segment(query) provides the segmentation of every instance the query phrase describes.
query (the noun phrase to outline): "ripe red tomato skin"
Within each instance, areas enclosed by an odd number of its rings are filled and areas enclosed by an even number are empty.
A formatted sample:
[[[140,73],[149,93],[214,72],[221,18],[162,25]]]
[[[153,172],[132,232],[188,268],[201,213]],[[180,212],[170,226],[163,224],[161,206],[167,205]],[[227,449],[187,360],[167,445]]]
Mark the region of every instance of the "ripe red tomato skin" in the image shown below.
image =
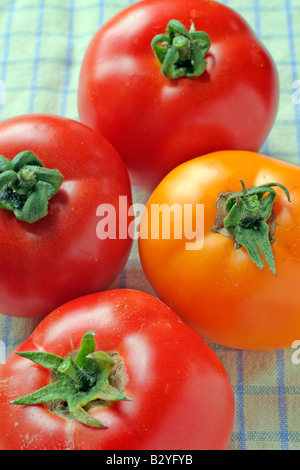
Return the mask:
[[[17,350],[43,350],[64,356],[78,348],[81,338],[88,328],[96,332],[97,349],[118,351],[125,363],[125,392],[133,401],[115,403],[112,407],[92,413],[107,425],[107,429],[90,428],[77,422],[70,423],[49,412],[44,405],[26,407],[8,404],[10,400],[49,383],[50,372],[12,353],[0,368],[0,416],[1,424],[0,449],[62,449],[143,450],[200,449],[227,449],[231,433],[234,415],[234,399],[232,389],[227,373],[218,358],[200,337],[184,323],[163,303],[146,293],[130,290],[114,290],[86,296],[67,303],[46,317],[27,341],[20,346]]]
[[[78,107],[81,120],[107,137],[123,158],[130,173],[132,184],[150,192],[170,170],[186,160],[218,150],[235,149],[259,151],[273,124],[278,107],[279,89],[277,72],[272,59],[249,27],[239,15],[224,5],[210,1],[180,0],[150,0],[133,5],[121,12],[103,26],[93,38],[84,57],[79,80]],[[200,78],[171,80],[162,75],[159,64],[151,48],[151,41],[155,34],[164,33],[167,23],[172,18],[179,19],[188,28],[192,19],[197,29],[206,31],[211,39],[211,47],[207,55],[207,70]]]
[[[98,240],[96,233],[96,227],[99,220],[96,216],[96,209],[100,203],[112,203],[117,209],[119,195],[126,195],[129,206],[131,202],[131,190],[128,174],[122,161],[117,153],[105,139],[79,122],[56,116],[34,114],[14,117],[0,123],[0,153],[10,159],[23,150],[33,150],[46,167],[59,169],[65,178],[59,191],[49,202],[49,212],[47,216],[32,224],[18,221],[12,213],[0,208],[0,233],[1,245],[0,268],[1,275],[0,294],[0,313],[20,317],[43,317],[58,306],[72,298],[107,288],[123,268],[130,252],[132,242],[129,238],[124,240]]]

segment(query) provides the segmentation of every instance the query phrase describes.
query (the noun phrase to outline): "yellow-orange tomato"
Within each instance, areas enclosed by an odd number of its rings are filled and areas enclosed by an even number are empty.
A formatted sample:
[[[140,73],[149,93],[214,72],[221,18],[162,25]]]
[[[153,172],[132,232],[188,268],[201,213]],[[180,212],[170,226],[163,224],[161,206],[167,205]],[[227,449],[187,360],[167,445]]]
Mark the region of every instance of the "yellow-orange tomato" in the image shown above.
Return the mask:
[[[139,244],[140,257],[143,268],[158,297],[173,308],[181,318],[206,339],[230,347],[254,350],[269,350],[289,347],[300,334],[300,168],[293,165],[251,152],[239,151],[223,151],[196,158],[177,167],[165,177],[151,195],[141,222]],[[276,182],[289,190],[290,202],[282,187],[269,187],[275,198],[271,216],[261,223],[273,228],[267,235],[270,239],[269,248],[256,250],[263,266],[257,266],[244,246],[236,243],[236,237],[223,228],[220,233],[215,231],[217,211],[216,203],[221,193],[241,193],[235,196],[235,210],[239,211],[239,203],[251,210],[257,204],[266,205],[269,191],[258,190],[258,195],[245,202],[245,189],[264,186]],[[262,254],[271,249],[275,269]],[[256,222],[251,228],[255,238],[258,226]],[[193,228],[195,240],[189,240]],[[244,217],[242,230],[244,234],[246,225]],[[204,209],[203,219],[199,207]],[[220,219],[229,214],[228,209]],[[203,229],[203,241],[200,235]]]

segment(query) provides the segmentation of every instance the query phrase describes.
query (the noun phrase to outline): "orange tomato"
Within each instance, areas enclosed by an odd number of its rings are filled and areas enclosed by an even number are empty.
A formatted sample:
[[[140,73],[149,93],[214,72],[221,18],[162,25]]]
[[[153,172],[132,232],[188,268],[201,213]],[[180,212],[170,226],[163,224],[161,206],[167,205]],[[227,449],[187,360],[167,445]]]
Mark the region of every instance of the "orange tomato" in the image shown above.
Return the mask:
[[[269,350],[289,347],[300,333],[300,168],[296,166],[255,153],[243,151],[223,151],[196,158],[177,167],[166,176],[151,195],[141,221],[139,243],[140,258],[145,273],[159,298],[172,307],[182,319],[207,340],[235,348],[254,350]],[[290,202],[282,187],[273,186],[276,195],[272,209],[272,216],[264,222],[273,227],[272,240],[269,244],[275,265],[272,273],[272,260],[268,265],[260,249],[255,248],[263,265],[257,266],[244,246],[235,246],[236,237],[226,231],[222,234],[212,230],[216,224],[217,207],[216,203],[221,193],[241,193],[235,197],[235,206],[245,200],[241,180],[247,189],[274,183],[282,184],[289,191]],[[251,199],[252,204],[267,204],[267,192]],[[203,219],[199,209],[197,218],[197,204],[204,209]],[[189,240],[193,228],[195,241]],[[156,216],[159,208],[161,217]],[[168,207],[170,218],[166,217]],[[190,227],[189,231],[183,229]]]

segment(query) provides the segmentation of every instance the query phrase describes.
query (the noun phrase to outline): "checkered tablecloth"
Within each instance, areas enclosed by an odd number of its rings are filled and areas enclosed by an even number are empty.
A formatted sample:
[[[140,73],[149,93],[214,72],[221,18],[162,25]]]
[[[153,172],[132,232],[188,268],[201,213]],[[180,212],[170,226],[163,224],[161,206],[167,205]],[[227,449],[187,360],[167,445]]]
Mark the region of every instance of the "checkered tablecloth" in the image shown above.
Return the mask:
[[[128,0],[0,0],[0,120],[17,115],[36,112],[59,114],[78,120],[76,99],[80,65],[89,42],[98,28],[112,16],[133,2]],[[229,449],[236,450],[272,449],[300,450],[300,365],[291,361],[296,349],[268,352],[250,352],[230,349],[214,344],[209,344],[223,362],[231,379],[236,399],[236,417]],[[237,10],[252,26],[272,54],[277,65],[280,77],[280,105],[276,123],[260,152],[300,165],[300,0],[223,0],[223,3]],[[0,352],[2,359],[29,336],[39,321],[35,319],[17,319],[0,315]],[[124,270],[111,287],[134,288],[153,293],[141,269],[136,243],[134,245],[129,260]],[[146,202],[149,195],[133,188],[134,202]],[[295,340],[300,340],[300,331],[295,331]]]

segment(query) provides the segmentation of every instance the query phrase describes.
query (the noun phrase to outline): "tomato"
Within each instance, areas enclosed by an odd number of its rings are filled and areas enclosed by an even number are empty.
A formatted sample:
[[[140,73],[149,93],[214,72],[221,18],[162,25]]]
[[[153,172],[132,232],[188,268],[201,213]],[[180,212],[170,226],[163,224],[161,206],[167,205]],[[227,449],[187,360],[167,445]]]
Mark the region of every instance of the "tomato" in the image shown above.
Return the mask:
[[[101,450],[220,449],[225,449],[229,443],[234,416],[234,396],[228,375],[217,356],[198,335],[178,318],[173,311],[153,296],[139,291],[123,289],[101,292],[70,301],[47,316],[37,327],[29,339],[7,358],[6,363],[0,367],[0,418],[1,424],[0,449],[49,450]],[[63,373],[74,373],[79,364],[82,368],[77,377],[94,368],[93,361],[98,359],[105,376],[107,351],[118,366],[118,371],[111,369],[110,381],[99,394],[99,384],[77,390],[77,394],[89,394],[89,399],[70,397],[69,407],[79,419],[68,421],[66,416],[58,415],[59,405],[52,402],[52,412],[45,404],[25,405],[22,397],[50,384],[57,390],[57,381],[53,381],[48,367],[56,373],[58,379],[64,382],[65,387],[76,387],[76,381],[68,381]],[[80,406],[75,410],[73,400],[87,403],[96,387],[103,404],[94,401],[94,409],[83,410]],[[110,394],[118,394],[118,401],[106,402],[108,388]],[[74,357],[75,350],[78,357],[72,362],[70,356]],[[49,387],[44,390],[50,400]],[[39,403],[35,392],[33,402]],[[120,378],[112,383],[118,372]],[[90,352],[101,349],[102,353]]]
[[[119,195],[126,196],[129,206],[131,202],[131,189],[127,171],[119,155],[103,137],[79,122],[56,116],[34,114],[15,117],[0,123],[0,151],[2,155],[0,162],[0,235],[1,245],[0,268],[1,276],[0,299],[0,312],[7,315],[26,317],[43,317],[59,305],[75,297],[105,289],[117,276],[122,269],[128,257],[132,242],[129,237],[111,239],[97,236],[96,231],[99,219],[96,215],[97,207],[102,203],[114,205],[118,216]],[[18,194],[26,185],[30,170],[42,180],[36,184],[41,186],[41,194],[36,190],[29,195],[28,200],[36,194],[42,197],[33,201],[33,216],[37,209],[42,209],[42,218],[38,219],[22,220],[27,203],[22,211],[16,209],[16,217],[13,211],[2,209],[10,203],[15,207],[23,203],[23,194]],[[64,177],[61,186],[47,203],[43,197],[50,187],[53,176],[48,174],[53,169]],[[16,168],[22,166],[19,173],[25,170],[25,175],[21,182],[20,175],[12,171],[13,162],[24,160],[24,156],[29,165],[15,164]],[[15,184],[3,184],[11,177],[18,180]],[[40,160],[47,169],[40,167]],[[20,156],[20,152],[31,150]]]
[[[299,280],[300,236],[300,168],[256,153],[241,151],[224,151],[210,154],[186,162],[170,172],[151,195],[141,222],[139,244],[140,256],[143,268],[157,295],[166,303],[171,305],[175,312],[204,338],[229,347],[254,350],[269,350],[290,347],[300,326],[299,306],[300,302]],[[171,218],[160,220],[155,214],[158,208]],[[166,227],[171,231],[168,239]]]
[[[105,136],[119,152],[130,173],[132,184],[150,192],[172,168],[192,158],[214,151],[232,149],[258,151],[264,142],[273,124],[277,110],[279,92],[277,71],[271,57],[249,26],[239,14],[221,3],[208,0],[150,0],[137,3],[125,9],[107,22],[94,36],[85,54],[81,68],[78,95],[78,107],[80,120]]]

